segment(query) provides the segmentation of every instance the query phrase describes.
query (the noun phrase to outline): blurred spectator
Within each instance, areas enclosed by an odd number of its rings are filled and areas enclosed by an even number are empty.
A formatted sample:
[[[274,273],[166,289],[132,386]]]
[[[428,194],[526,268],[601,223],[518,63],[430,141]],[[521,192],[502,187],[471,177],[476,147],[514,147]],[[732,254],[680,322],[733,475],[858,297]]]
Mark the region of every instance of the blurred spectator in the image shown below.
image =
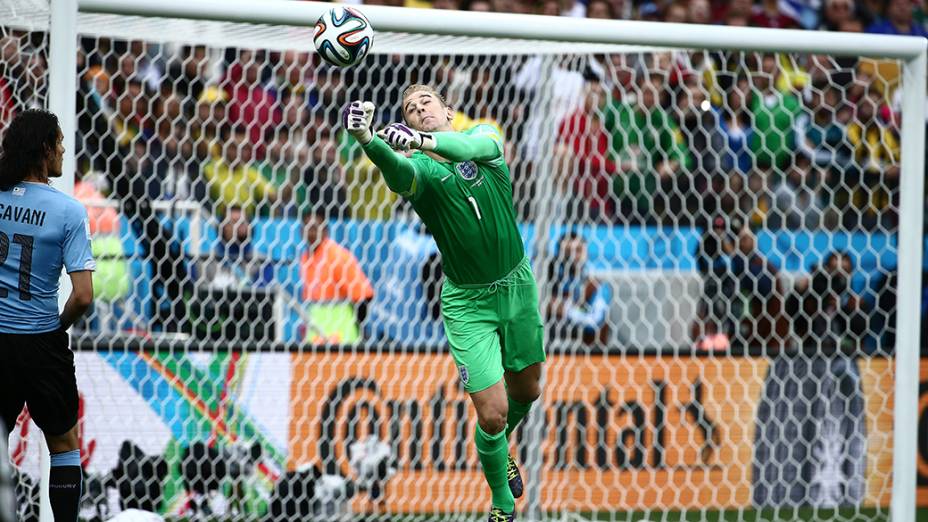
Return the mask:
[[[97,264],[93,277],[94,298],[92,311],[79,324],[85,329],[89,329],[94,323],[104,332],[112,331],[115,326],[113,319],[113,305],[122,300],[129,294],[130,282],[129,268],[120,234],[119,215],[99,189],[98,185],[104,185],[106,180],[94,173],[82,176],[78,171],[75,178],[73,196],[87,208],[89,233],[92,237],[92,252]]]
[[[843,173],[850,165],[852,157],[852,148],[847,136],[847,125],[852,116],[852,110],[843,102],[841,92],[830,84],[827,79],[820,79],[813,82],[812,88],[807,91],[805,109],[796,118],[795,134],[799,152],[813,163],[815,167],[831,170],[836,173]]]
[[[789,228],[810,230],[818,227],[823,213],[823,209],[820,203],[817,189],[821,178],[821,170],[813,168],[808,158],[804,156],[797,156],[793,164],[789,166],[786,175],[772,190],[773,207],[767,216],[766,225],[771,228],[787,227]]]
[[[255,252],[251,239],[251,221],[240,206],[228,206],[219,228],[219,238],[212,256],[204,263],[201,277],[213,288],[242,288],[265,287],[274,282],[274,267],[271,261]]]
[[[879,19],[867,27],[866,32],[880,34],[928,37],[928,31],[921,25],[914,21],[914,8],[912,0],[883,0]]]
[[[859,21],[859,12],[855,0],[826,0],[822,3],[819,29],[830,31],[845,31],[851,21]]]
[[[272,135],[265,140],[268,145],[267,153],[264,159],[259,165],[259,170],[262,175],[276,191],[278,205],[273,209],[273,214],[277,216],[299,216],[300,208],[306,204],[306,187],[300,183],[300,171],[309,160],[308,155],[308,149],[297,150],[289,141],[289,133],[281,132]]]
[[[207,185],[200,168],[202,164],[195,151],[195,142],[192,136],[191,127],[183,110],[183,102],[178,96],[172,96],[163,101],[163,110],[159,118],[157,138],[149,145],[154,156],[166,164],[161,198],[167,200],[185,200],[202,201],[208,198]],[[160,146],[160,150],[155,150],[155,146]]]
[[[868,329],[867,308],[864,301],[851,289],[850,283],[854,268],[850,256],[840,251],[828,253],[820,265],[814,268],[810,276],[797,282],[795,293],[787,299],[786,312],[792,323],[792,333],[800,349],[829,354],[845,349],[853,352],[860,348],[862,340]]]
[[[846,222],[847,227],[861,224],[869,227],[879,225],[891,226],[895,221],[897,204],[900,168],[900,142],[896,130],[879,116],[879,111],[885,102],[882,96],[873,88],[867,90],[864,97],[858,102],[856,117],[848,129],[848,138],[852,147],[856,166],[862,174],[861,184],[845,179],[845,183],[858,187],[853,196],[853,207],[860,212],[861,223],[855,223],[857,217],[851,212],[847,213],[852,222]]]
[[[112,122],[116,140],[120,146],[127,146],[143,131],[143,121],[148,117],[149,103],[148,94],[145,90],[143,82],[136,80],[131,80],[126,83],[123,92],[116,92],[116,110]]]
[[[252,216],[256,210],[267,212],[277,196],[272,185],[260,173],[256,167],[253,144],[245,127],[225,125],[220,136],[223,144],[223,154],[221,158],[209,162],[204,168],[204,174],[210,194],[217,212],[222,213],[228,206],[239,206],[247,215]]]
[[[588,274],[588,249],[586,240],[578,232],[568,232],[560,237],[554,258],[548,268],[548,276],[552,291],[549,307],[548,320],[553,331],[552,338],[562,340],[581,340],[586,344],[604,344],[608,342],[609,330],[608,320],[609,304],[601,284]]]
[[[398,201],[400,197],[387,186],[379,170],[369,159],[365,154],[352,153],[343,141],[340,160],[344,173],[345,198],[347,202],[346,207],[351,211],[351,217],[355,219],[388,220],[392,218]],[[345,133],[341,133],[343,140],[347,138]]]
[[[74,185],[74,197],[87,207],[89,227],[91,235],[119,234],[119,217],[116,210],[107,205],[108,201],[99,188],[107,183],[100,175],[93,173],[82,175],[76,175]]]
[[[646,1],[638,5],[638,20],[645,21],[652,21],[654,22],[661,21],[661,10],[657,3],[650,1]]]
[[[128,42],[122,41],[115,41],[113,51],[116,62],[116,68],[113,72],[114,81],[121,83],[132,81],[142,82],[147,92],[158,92],[161,85],[162,74],[159,65],[154,58],[158,56],[158,45],[136,40]],[[107,70],[111,70],[108,63],[104,63]]]
[[[612,19],[616,18],[615,14],[613,13],[611,4],[605,0],[589,0],[587,7],[587,18],[596,19]]]
[[[266,53],[262,51],[244,50],[239,50],[236,61],[229,67],[222,86],[229,97],[228,114],[230,122],[245,125],[257,153],[263,154],[262,140],[265,133],[281,122],[281,115],[273,94],[265,85],[262,76],[266,61]]]
[[[543,0],[536,4],[536,14],[550,16],[561,16],[560,7],[560,0]],[[445,2],[449,0],[437,0],[441,2]]]
[[[292,93],[303,94],[306,88],[312,81],[311,53],[290,50],[279,53],[279,59],[274,65],[274,83],[278,100],[282,101],[284,90]]]
[[[678,175],[682,175],[681,168],[691,168],[691,160],[677,125],[662,107],[661,97],[665,90],[665,76],[659,72],[640,76],[638,97],[633,103],[614,100],[606,106],[604,129],[612,135],[612,151],[618,159],[619,171],[614,180],[614,191],[620,200],[620,215],[634,221],[652,221],[659,218],[672,218],[676,209],[669,206],[669,198],[676,190]]]
[[[309,94],[309,103],[313,121],[320,122],[331,126],[340,120],[339,110],[348,100],[347,96],[352,90],[346,82],[345,72],[342,68],[321,64],[314,71],[312,89]],[[364,81],[377,83],[377,81],[386,82],[398,81],[392,76],[394,68],[401,67],[397,54],[392,56],[382,56],[380,67],[385,70],[377,71],[386,76],[372,76]],[[390,105],[378,102],[376,106],[381,107],[380,111],[389,110]],[[395,118],[387,118],[402,121],[401,109],[396,109]],[[396,101],[395,105],[401,105],[401,101]],[[352,71],[352,74],[356,74],[360,71]],[[382,118],[388,115],[382,113]],[[376,97],[372,95],[372,100]]]
[[[14,98],[16,99],[18,110],[25,110],[45,107],[48,81],[47,72],[47,63],[44,53],[31,47],[25,47],[21,49],[19,59],[21,66],[15,86]]]
[[[688,174],[678,185],[679,197],[685,197],[686,216],[692,219],[700,206],[698,201],[708,188],[710,178],[723,172],[727,175],[733,174],[732,169],[720,170],[719,160],[725,150],[727,137],[723,130],[719,112],[712,109],[708,98],[708,94],[701,81],[701,75],[687,74],[675,93],[676,108],[674,115],[682,132],[684,142],[692,157],[692,167]]]
[[[777,54],[765,53],[761,57],[759,70],[751,76],[755,91],[752,96],[750,107],[754,132],[751,147],[757,165],[764,167],[772,166],[781,169],[787,165],[793,153],[795,142],[793,131],[801,106],[798,98],[792,93],[778,90],[776,86],[781,74],[781,68],[778,64]]]
[[[674,23],[685,23],[689,21],[689,14],[686,2],[676,1],[666,7],[663,18],[663,22]]]
[[[198,100],[210,79],[210,59],[208,49],[205,45],[184,45],[179,54],[168,64],[166,80],[172,85],[172,91],[187,103]]]
[[[518,133],[513,133],[517,138],[511,150],[515,153],[512,164],[514,168],[514,190],[518,212],[527,219],[531,219],[537,178],[533,174],[536,167],[545,161],[551,150],[544,146],[544,139],[567,115],[583,104],[584,72],[588,68],[592,73],[604,77],[603,66],[593,57],[583,57],[577,60],[557,60],[550,68],[540,55],[526,59],[511,82],[515,88],[514,97],[524,101],[519,106],[515,118],[525,122]]]
[[[770,28],[793,29],[799,28],[799,21],[786,10],[782,9],[780,0],[761,0],[758,4],[754,5],[749,21],[751,26],[757,27]]]
[[[178,332],[183,330],[186,316],[186,305],[184,298],[189,292],[192,281],[188,275],[187,261],[171,223],[160,220],[152,204],[161,194],[166,165],[150,152],[150,143],[138,136],[128,147],[121,148],[117,154],[125,153],[124,161],[110,163],[108,173],[112,181],[113,195],[120,201],[122,210],[137,241],[139,257],[151,263],[151,294],[154,308],[151,326],[151,331]]]
[[[734,24],[747,26],[752,15],[753,7],[753,0],[732,0],[724,2],[717,2],[713,17],[716,22],[731,25],[730,20],[741,20],[744,24]]]
[[[719,126],[724,139],[724,145],[719,151],[719,166],[723,172],[736,172],[746,175],[753,167],[753,157],[750,146],[753,140],[753,129],[751,125],[751,117],[750,108],[752,104],[752,94],[750,80],[745,76],[739,75],[727,91],[724,104],[715,110],[718,115]]]
[[[789,17],[797,21],[800,29],[816,29],[819,25],[823,0],[780,0],[780,10]]]
[[[733,345],[743,347],[774,347],[783,339],[778,333],[778,323],[782,301],[782,294],[778,282],[778,269],[764,257],[757,248],[756,238],[750,227],[744,226],[738,233],[737,248],[731,257],[728,276],[737,281],[736,285],[735,301],[729,311],[728,321],[736,325],[738,329],[734,334]]]
[[[347,198],[341,166],[338,157],[337,144],[329,132],[318,133],[311,151],[310,161],[306,164],[299,165],[302,169],[300,182],[300,186],[306,190],[303,201],[310,202],[319,211],[331,218],[347,216]]]
[[[275,215],[299,216],[304,206],[308,201],[306,195],[307,188],[302,182],[300,173],[303,169],[311,166],[311,156],[310,144],[316,140],[317,129],[309,123],[311,117],[305,96],[301,90],[296,91],[282,90],[283,125],[268,134],[265,138],[267,153],[260,165],[261,174],[272,183],[277,192],[279,204],[275,210]]]
[[[702,24],[706,25],[712,23],[712,15],[711,6],[709,0],[689,0],[687,11],[687,23]]]
[[[360,327],[366,317],[368,306],[374,295],[371,284],[354,255],[329,237],[326,217],[323,212],[311,211],[303,214],[302,222],[307,249],[301,254],[300,271],[303,284],[303,298],[309,305],[309,316],[313,323],[307,330],[307,341],[316,342],[353,343],[361,339]]]
[[[460,4],[459,0],[434,0],[431,6],[435,9],[456,10],[460,10]],[[538,14],[543,14],[542,12]]]
[[[589,70],[585,76],[586,81],[583,106],[561,121],[558,132],[559,144],[556,153],[556,162],[563,177],[562,181],[565,197],[571,200],[567,218],[575,220],[598,220],[615,216],[615,202],[610,189],[611,176],[615,174],[616,164],[610,159],[609,136],[603,126],[603,107],[607,98],[601,80]]]
[[[728,270],[730,257],[735,251],[739,232],[744,224],[738,219],[729,219],[725,214],[717,213],[706,226],[696,256],[696,267],[702,278],[702,295],[697,310],[697,321],[693,324],[692,335],[697,347],[708,351],[727,350],[737,329],[738,319],[742,314],[742,303],[735,299],[739,282]]]
[[[210,86],[205,88],[198,98],[196,106],[196,112],[190,126],[194,147],[195,158],[200,162],[204,162],[217,158],[221,155],[220,138],[220,129],[226,121],[228,96],[224,91],[214,86]]]

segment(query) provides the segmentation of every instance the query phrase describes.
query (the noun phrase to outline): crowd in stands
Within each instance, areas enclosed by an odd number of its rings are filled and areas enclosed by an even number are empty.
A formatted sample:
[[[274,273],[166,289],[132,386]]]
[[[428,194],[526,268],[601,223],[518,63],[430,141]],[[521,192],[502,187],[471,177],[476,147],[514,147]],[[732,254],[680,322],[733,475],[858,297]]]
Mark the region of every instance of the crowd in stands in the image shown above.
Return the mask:
[[[831,315],[844,317],[849,331],[871,328],[861,317],[887,312],[882,294],[864,298],[825,281],[854,269],[849,258],[837,251],[789,288],[755,247],[754,230],[778,228],[894,233],[898,224],[901,83],[899,63],[864,58],[725,52],[647,52],[559,57],[374,55],[350,70],[329,67],[309,53],[160,44],[84,37],[78,50],[77,196],[93,205],[91,226],[96,237],[117,234],[120,214],[138,239],[136,254],[150,262],[155,329],[179,330],[185,300],[204,273],[191,266],[175,229],[159,217],[158,202],[196,201],[223,226],[215,257],[251,267],[237,274],[251,285],[274,282],[260,255],[247,245],[249,221],[257,217],[301,220],[305,228],[300,270],[305,283],[298,299],[346,300],[362,322],[373,290],[350,251],[316,236],[330,219],[387,220],[409,216],[409,208],[386,187],[355,144],[338,128],[338,110],[350,98],[376,101],[380,123],[399,120],[399,92],[411,81],[436,83],[456,109],[455,128],[488,122],[504,130],[519,214],[527,222],[550,210],[539,202],[555,198],[563,203],[558,218],[566,222],[615,226],[696,226],[705,232],[697,255],[706,290],[693,338],[710,346],[721,336],[737,338],[746,317],[754,326],[744,339],[802,337],[822,329],[819,301],[828,300]],[[928,5],[910,0],[689,0],[667,1],[595,0],[365,0],[365,4],[580,17],[928,36]],[[558,262],[549,269],[553,290],[549,316],[564,322],[557,335],[597,342],[607,337],[605,304],[596,284],[577,263],[584,257],[583,237],[567,235],[558,242]],[[45,103],[46,50],[42,35],[4,32],[0,44],[0,126],[19,110]],[[538,183],[552,153],[555,197]],[[792,311],[808,320],[799,326],[774,324]],[[535,103],[549,80],[551,104]],[[738,306],[725,299],[734,292],[745,297]]]

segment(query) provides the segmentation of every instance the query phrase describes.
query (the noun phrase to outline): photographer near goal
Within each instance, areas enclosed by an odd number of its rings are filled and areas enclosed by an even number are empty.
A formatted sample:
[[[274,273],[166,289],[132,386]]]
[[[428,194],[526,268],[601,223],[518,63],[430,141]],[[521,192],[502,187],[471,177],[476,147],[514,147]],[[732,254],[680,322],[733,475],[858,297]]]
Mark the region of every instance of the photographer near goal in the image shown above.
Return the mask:
[[[366,154],[380,169],[390,189],[406,198],[434,237],[440,252],[446,278],[441,292],[442,316],[448,341],[464,388],[472,399],[478,418],[475,439],[479,459],[493,496],[489,522],[514,521],[515,499],[523,494],[523,484],[517,465],[509,453],[508,438],[540,395],[540,375],[545,356],[537,286],[516,223],[509,169],[505,161],[502,136],[490,125],[478,125],[464,132],[453,132],[451,124],[454,113],[434,87],[418,84],[407,87],[402,96],[404,123],[392,123],[375,136],[370,129],[375,108],[371,102],[352,101],[343,110],[343,125],[361,144]],[[413,152],[409,157],[394,151]]]

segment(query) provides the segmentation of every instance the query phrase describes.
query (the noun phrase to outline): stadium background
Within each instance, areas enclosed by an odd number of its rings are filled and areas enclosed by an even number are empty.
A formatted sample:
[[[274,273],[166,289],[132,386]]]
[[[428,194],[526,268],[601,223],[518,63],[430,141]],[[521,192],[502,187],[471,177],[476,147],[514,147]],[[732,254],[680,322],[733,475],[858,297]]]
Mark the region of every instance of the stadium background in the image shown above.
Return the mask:
[[[405,79],[433,80],[456,89],[448,95],[461,104],[458,126],[487,121],[502,126],[511,145],[516,199],[529,251],[534,247],[537,192],[527,145],[533,132],[519,99],[531,100],[528,67],[521,59],[372,56],[367,67],[345,71],[330,69],[306,53],[143,43],[86,37],[79,48],[77,196],[88,204],[100,267],[97,312],[75,334],[82,405],[84,458],[87,469],[100,474],[119,467],[126,440],[170,470],[159,495],[141,495],[166,513],[182,512],[191,499],[181,473],[185,448],[202,441],[218,452],[210,461],[232,461],[228,448],[261,447],[260,458],[240,454],[256,505],[285,473],[304,463],[321,463],[324,472],[351,475],[346,444],[369,424],[417,410],[422,424],[402,419],[396,427],[399,470],[453,492],[436,510],[479,510],[485,503],[460,418],[464,400],[442,347],[440,326],[429,306],[433,245],[400,202],[386,192],[336,127],[339,104],[355,95],[371,97],[381,106],[380,122],[397,120],[398,94]],[[864,304],[865,334],[837,342],[860,362],[868,440],[885,441],[890,431],[888,363],[895,255],[897,179],[888,174],[898,163],[898,64],[888,61],[706,53],[639,53],[564,61],[565,77],[576,83],[575,103],[653,87],[667,122],[648,124],[663,131],[651,145],[676,162],[682,182],[665,189],[667,202],[654,206],[618,197],[617,178],[578,103],[558,114],[557,141],[574,167],[576,194],[565,213],[589,242],[589,268],[602,278],[610,328],[590,344],[565,332],[551,331],[555,351],[548,377],[555,389],[570,389],[573,395],[547,397],[548,441],[544,449],[551,488],[578,485],[552,509],[644,509],[655,501],[670,509],[791,505],[782,499],[758,503],[749,470],[754,449],[747,438],[712,443],[712,432],[724,434],[754,427],[771,354],[787,351],[776,313],[767,311],[718,337],[699,310],[707,272],[706,231],[716,219],[749,224],[758,251],[785,279],[814,269],[830,251],[841,248],[855,260],[850,292]],[[366,321],[357,329],[345,325],[354,305],[291,310],[270,329],[232,327],[201,311],[207,326],[184,323],[203,302],[191,298],[202,281],[190,252],[218,252],[227,201],[211,187],[209,173],[224,152],[223,124],[240,124],[254,149],[253,166],[268,186],[283,195],[291,164],[311,164],[296,175],[307,183],[272,205],[262,193],[246,196],[244,220],[252,225],[253,249],[271,266],[268,278],[298,300],[306,299],[298,263],[305,245],[301,213],[322,210],[334,241],[349,248],[373,286]],[[911,34],[925,35],[925,10],[918,2],[680,2],[676,3],[472,1],[465,5],[439,0],[432,7],[771,27],[895,33],[908,12]],[[874,159],[864,138],[847,131],[837,139],[848,148],[840,183],[866,189],[842,195],[821,184],[806,200],[795,185],[785,208],[776,192],[791,169],[818,169],[816,150],[798,152],[795,120],[831,95],[853,113],[869,101],[882,150]],[[767,121],[783,139],[737,150],[718,146],[688,117],[694,106],[733,109],[728,92],[765,75],[781,95],[786,127]],[[0,123],[19,110],[45,104],[46,46],[43,34],[3,31]],[[885,507],[891,450],[870,442],[861,505]],[[597,422],[596,412],[611,408],[629,415],[668,411],[662,433]],[[928,379],[923,368],[919,424],[919,485],[928,485],[928,417],[925,412]],[[421,499],[412,491],[390,491],[389,510],[422,511]],[[822,355],[805,353],[808,368],[787,367],[783,380],[802,372],[823,379],[812,362],[834,360],[826,349]],[[625,450],[603,451],[595,430],[575,427],[599,425],[607,441],[641,436]],[[35,468],[35,444],[12,445],[15,463]],[[210,216],[199,221],[164,209],[186,208],[178,202],[195,202]],[[605,483],[639,484],[649,483],[612,499]],[[877,161],[876,175],[846,174],[866,161]],[[307,334],[306,312],[330,331]],[[135,430],[112,429],[113,418],[133,418]],[[449,81],[458,69],[495,71]],[[761,136],[766,131],[753,113],[747,130]],[[413,385],[421,374],[436,376],[431,388]],[[334,385],[342,402],[322,411]],[[14,440],[27,440],[30,424],[14,429]],[[586,177],[596,168],[607,174],[607,183]],[[672,363],[654,357],[663,350],[674,351]],[[636,273],[657,275],[667,286],[657,285]],[[709,205],[701,190],[721,195]],[[565,227],[550,233],[553,248]],[[613,382],[631,382],[620,395]],[[190,341],[178,333],[214,339]],[[928,506],[923,486],[918,505]],[[337,434],[326,444],[328,425]]]

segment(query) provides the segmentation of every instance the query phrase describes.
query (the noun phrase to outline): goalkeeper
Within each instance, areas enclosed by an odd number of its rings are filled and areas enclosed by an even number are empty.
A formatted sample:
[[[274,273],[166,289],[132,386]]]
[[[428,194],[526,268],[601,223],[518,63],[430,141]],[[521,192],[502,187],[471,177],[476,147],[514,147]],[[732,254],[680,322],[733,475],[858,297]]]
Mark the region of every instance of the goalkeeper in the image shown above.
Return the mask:
[[[502,137],[495,128],[482,124],[464,132],[452,132],[451,121],[454,113],[437,91],[427,85],[412,85],[403,92],[404,123],[392,123],[375,136],[370,129],[375,107],[371,102],[353,101],[343,109],[343,125],[361,144],[366,154],[380,169],[390,189],[408,199],[437,242],[446,278],[441,294],[442,314],[448,341],[464,387],[472,399],[478,418],[475,438],[478,455],[493,496],[489,522],[514,521],[515,498],[522,496],[523,486],[519,471],[509,452],[508,438],[540,394],[541,363],[545,360],[537,286],[516,223],[509,169],[504,159]],[[394,151],[413,151],[409,157]]]

